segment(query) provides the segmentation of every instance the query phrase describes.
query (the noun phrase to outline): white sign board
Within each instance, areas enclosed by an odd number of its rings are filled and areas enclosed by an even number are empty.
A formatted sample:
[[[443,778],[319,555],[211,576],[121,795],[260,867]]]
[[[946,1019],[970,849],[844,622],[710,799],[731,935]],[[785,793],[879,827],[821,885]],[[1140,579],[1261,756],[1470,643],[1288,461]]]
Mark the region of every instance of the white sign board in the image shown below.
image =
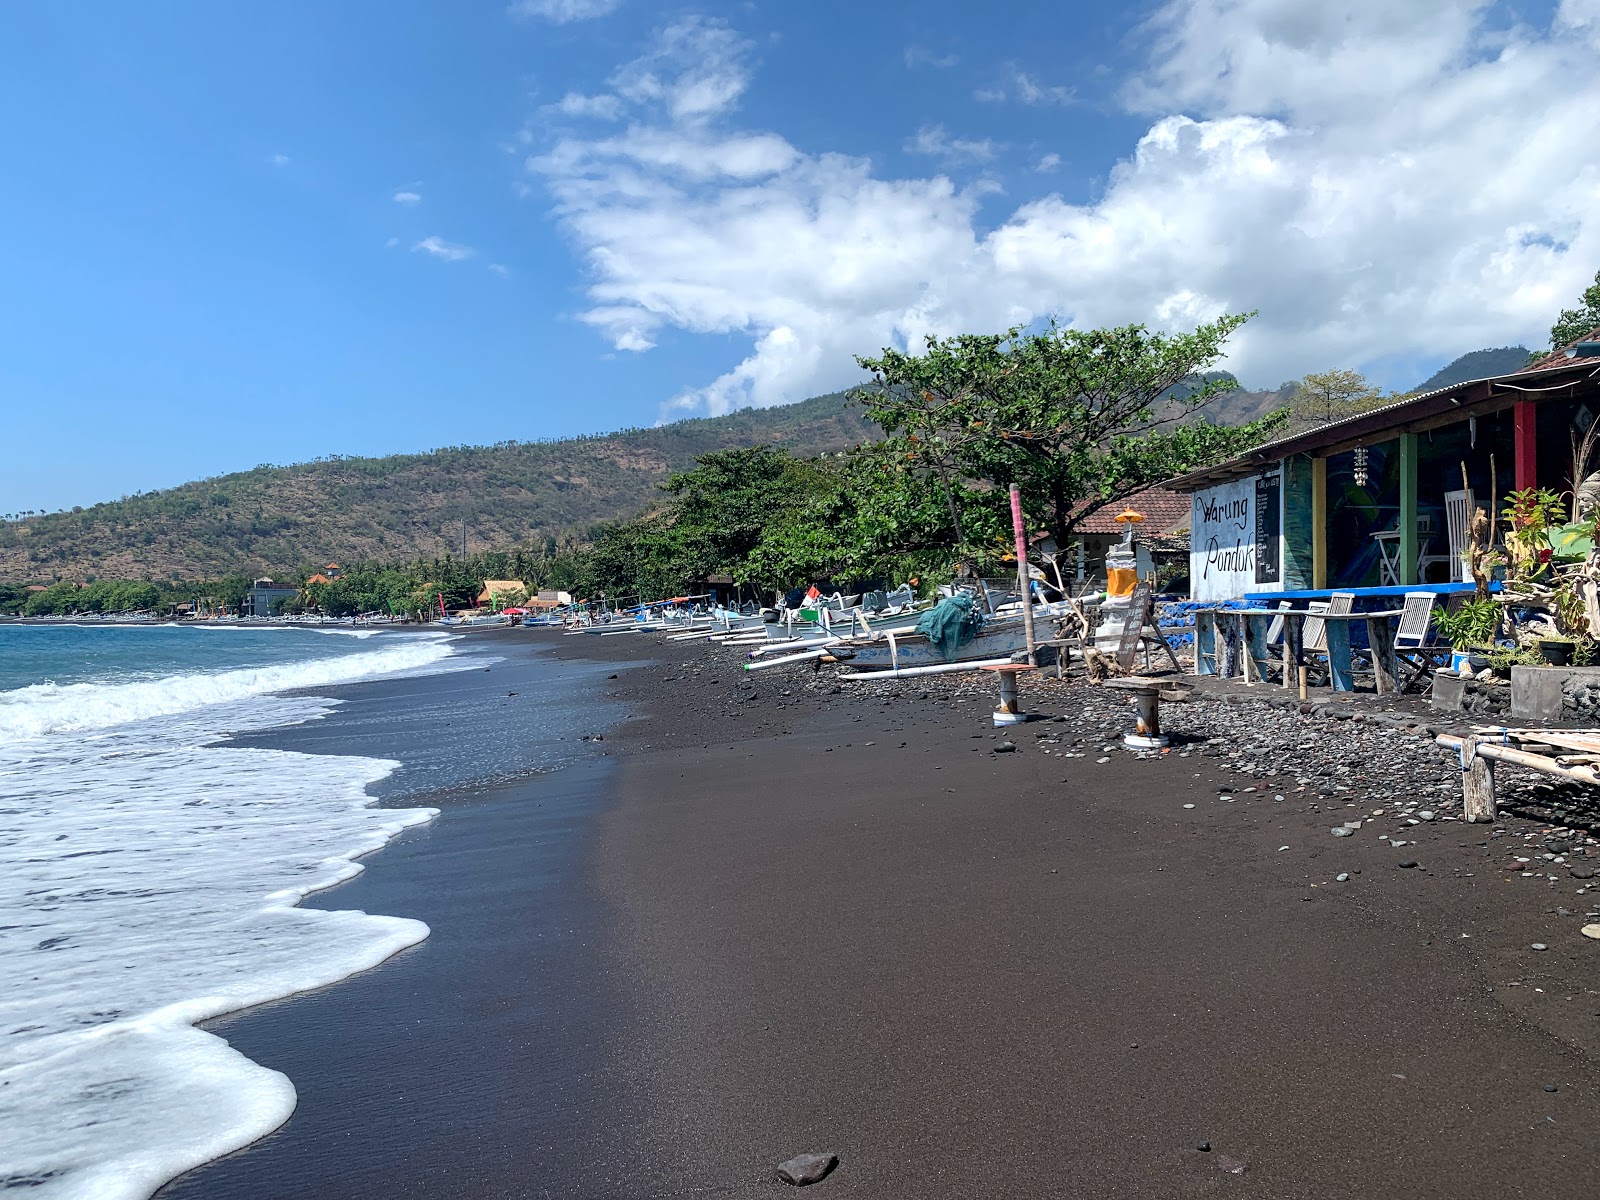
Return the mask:
[[[1191,597],[1198,602],[1236,599],[1248,592],[1281,590],[1281,533],[1280,491],[1275,471],[1270,477],[1253,477],[1194,492],[1191,497]],[[1258,501],[1276,511],[1257,513]]]

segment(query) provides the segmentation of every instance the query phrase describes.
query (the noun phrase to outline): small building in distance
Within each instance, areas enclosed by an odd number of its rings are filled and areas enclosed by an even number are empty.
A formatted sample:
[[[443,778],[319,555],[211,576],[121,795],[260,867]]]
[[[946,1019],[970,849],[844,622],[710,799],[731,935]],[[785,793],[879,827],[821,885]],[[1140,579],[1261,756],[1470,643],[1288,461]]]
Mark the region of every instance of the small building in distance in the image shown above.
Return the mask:
[[[528,598],[528,588],[524,582],[515,580],[485,580],[482,590],[477,599],[479,607],[492,605],[496,596],[500,596],[502,603],[520,604]]]
[[[245,599],[242,615],[254,617],[265,617],[273,615],[272,606],[274,602],[286,602],[295,598],[299,594],[296,587],[278,583],[268,576],[255,580]]]

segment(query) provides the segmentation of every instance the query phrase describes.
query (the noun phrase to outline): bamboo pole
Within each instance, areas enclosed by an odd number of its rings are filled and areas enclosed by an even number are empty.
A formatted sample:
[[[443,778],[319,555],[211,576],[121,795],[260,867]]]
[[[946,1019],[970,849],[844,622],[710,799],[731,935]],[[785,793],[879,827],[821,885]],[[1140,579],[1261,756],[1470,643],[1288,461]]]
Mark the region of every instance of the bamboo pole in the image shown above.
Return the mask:
[[[1037,666],[1037,654],[1032,605],[1031,582],[1028,568],[1026,536],[1022,510],[1019,486],[1013,483],[1010,487],[1010,504],[1013,523],[1018,571],[1022,600],[1024,625],[1027,653],[1027,660],[1030,665]]]

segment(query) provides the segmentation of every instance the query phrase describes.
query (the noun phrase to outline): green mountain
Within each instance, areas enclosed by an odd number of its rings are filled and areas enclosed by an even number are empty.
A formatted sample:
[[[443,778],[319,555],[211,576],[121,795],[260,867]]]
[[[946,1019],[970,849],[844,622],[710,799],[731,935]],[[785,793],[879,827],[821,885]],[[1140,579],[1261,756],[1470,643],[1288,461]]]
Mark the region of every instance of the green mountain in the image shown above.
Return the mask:
[[[601,520],[639,515],[661,496],[655,486],[708,451],[767,443],[807,456],[846,450],[878,430],[838,392],[790,405],[583,438],[441,449],[430,452],[372,458],[338,457],[290,466],[266,466],[74,510],[0,523],[0,581],[25,582],[91,578],[216,578],[227,574],[287,572],[301,564],[403,558],[460,551],[463,520],[471,551],[536,544],[583,532]]]
[[[1528,362],[1532,352],[1521,346],[1477,350],[1462,355],[1441,369],[1417,386],[1416,391],[1425,392],[1456,384],[1515,372]]]

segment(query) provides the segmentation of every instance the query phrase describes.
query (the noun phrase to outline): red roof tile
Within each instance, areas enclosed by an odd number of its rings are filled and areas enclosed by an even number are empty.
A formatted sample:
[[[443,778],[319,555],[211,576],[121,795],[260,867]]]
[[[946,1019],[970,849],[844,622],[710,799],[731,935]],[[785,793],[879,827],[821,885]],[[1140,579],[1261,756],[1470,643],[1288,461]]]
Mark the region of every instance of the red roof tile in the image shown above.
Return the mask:
[[[1127,507],[1144,515],[1146,520],[1139,525],[1140,531],[1149,534],[1165,534],[1188,526],[1190,515],[1190,501],[1188,496],[1162,487],[1151,487],[1098,510],[1078,524],[1076,532],[1092,534],[1121,534],[1123,527],[1113,519]]]
[[[1600,356],[1567,357],[1567,347],[1545,355],[1529,364],[1523,373],[1545,370],[1566,366],[1588,363],[1600,363]],[[1596,328],[1577,341],[1600,341],[1600,328]]]

